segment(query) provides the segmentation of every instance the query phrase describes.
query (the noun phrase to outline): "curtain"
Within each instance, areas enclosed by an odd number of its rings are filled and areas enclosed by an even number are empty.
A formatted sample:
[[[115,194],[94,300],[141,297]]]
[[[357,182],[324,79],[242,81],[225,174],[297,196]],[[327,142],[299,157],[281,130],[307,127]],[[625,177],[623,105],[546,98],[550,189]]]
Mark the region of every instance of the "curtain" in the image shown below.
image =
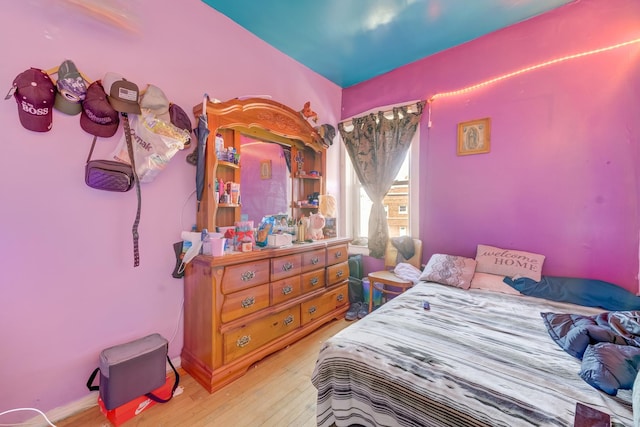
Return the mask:
[[[381,111],[352,119],[352,128],[344,123],[339,123],[338,128],[354,168],[361,183],[372,203],[369,219],[368,230],[368,246],[371,257],[383,258],[389,235],[385,209],[382,202],[394,181],[405,158],[412,139],[419,124],[425,101],[421,101],[417,103],[394,108],[390,111]],[[417,111],[408,111],[415,105]],[[391,113],[393,117],[386,117]]]

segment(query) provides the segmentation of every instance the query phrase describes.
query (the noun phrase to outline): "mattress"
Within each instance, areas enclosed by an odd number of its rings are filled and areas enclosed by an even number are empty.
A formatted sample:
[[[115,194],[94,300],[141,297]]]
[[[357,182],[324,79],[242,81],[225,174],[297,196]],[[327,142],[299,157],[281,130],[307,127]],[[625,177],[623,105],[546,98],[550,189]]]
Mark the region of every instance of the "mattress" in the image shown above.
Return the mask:
[[[524,296],[510,295],[484,290],[464,290],[434,283],[420,282],[410,290],[388,302],[372,313],[341,331],[322,345],[312,376],[312,383],[317,389],[317,425],[342,427],[354,425],[371,426],[573,426],[576,403],[580,402],[611,415],[613,421],[625,426],[632,426],[631,390],[623,390],[613,397],[594,389],[579,377],[580,361],[565,353],[550,337],[540,316],[541,312],[596,314],[602,310]],[[423,301],[429,301],[430,310],[423,309]]]

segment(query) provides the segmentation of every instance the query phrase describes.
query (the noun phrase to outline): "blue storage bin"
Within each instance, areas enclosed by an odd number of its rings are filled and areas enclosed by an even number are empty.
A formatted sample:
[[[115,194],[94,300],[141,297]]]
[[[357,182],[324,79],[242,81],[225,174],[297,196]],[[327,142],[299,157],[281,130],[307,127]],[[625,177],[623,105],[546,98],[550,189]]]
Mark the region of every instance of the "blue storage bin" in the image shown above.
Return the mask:
[[[363,292],[364,302],[369,305],[369,279],[365,277],[362,280]],[[379,290],[374,288],[373,293],[373,303],[374,307],[382,304],[382,292]]]

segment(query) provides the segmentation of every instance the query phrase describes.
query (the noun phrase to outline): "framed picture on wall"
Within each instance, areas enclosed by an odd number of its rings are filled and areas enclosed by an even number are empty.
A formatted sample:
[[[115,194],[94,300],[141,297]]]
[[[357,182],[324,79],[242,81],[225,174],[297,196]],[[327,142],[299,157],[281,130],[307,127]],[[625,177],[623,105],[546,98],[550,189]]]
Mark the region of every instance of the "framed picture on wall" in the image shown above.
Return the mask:
[[[263,160],[261,161],[260,162],[260,178],[264,180],[265,179],[271,179],[272,174],[271,171],[271,160]]]
[[[485,153],[490,152],[490,118],[485,118],[464,122],[458,123],[457,144],[457,156]]]

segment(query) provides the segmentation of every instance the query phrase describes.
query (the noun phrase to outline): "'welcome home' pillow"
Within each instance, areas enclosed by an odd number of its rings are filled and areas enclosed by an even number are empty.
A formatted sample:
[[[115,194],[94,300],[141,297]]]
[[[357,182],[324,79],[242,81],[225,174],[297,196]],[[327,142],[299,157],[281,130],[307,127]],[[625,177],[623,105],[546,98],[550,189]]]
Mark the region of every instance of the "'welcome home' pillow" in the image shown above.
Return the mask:
[[[526,277],[537,281],[541,280],[542,267],[545,259],[544,255],[515,250],[505,249],[484,245],[477,245],[476,263],[476,271],[478,272],[494,274],[512,277]]]

